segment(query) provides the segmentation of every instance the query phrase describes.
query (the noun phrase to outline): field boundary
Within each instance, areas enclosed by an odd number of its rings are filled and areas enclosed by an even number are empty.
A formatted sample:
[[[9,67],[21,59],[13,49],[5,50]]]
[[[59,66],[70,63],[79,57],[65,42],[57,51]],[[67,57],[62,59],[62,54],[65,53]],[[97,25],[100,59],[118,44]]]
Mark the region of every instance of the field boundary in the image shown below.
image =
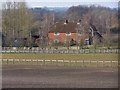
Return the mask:
[[[5,53],[49,53],[47,54],[52,53],[62,53],[60,54],[65,53],[119,53],[120,51],[119,49],[80,49],[76,50],[72,49],[60,49],[62,50],[58,49],[49,49],[35,48],[31,48],[31,50],[28,46],[28,48],[18,48],[15,47],[11,48],[6,48],[2,49],[2,51],[0,52]]]
[[[75,67],[79,66],[86,67],[92,66],[99,67],[117,67],[118,65],[118,61],[114,61],[108,60],[110,61],[106,60],[108,61],[104,60],[48,60],[34,59],[1,59],[3,66],[4,64],[9,65],[10,64],[11,65],[15,65],[19,64],[26,65],[49,65],[64,66],[77,66]]]

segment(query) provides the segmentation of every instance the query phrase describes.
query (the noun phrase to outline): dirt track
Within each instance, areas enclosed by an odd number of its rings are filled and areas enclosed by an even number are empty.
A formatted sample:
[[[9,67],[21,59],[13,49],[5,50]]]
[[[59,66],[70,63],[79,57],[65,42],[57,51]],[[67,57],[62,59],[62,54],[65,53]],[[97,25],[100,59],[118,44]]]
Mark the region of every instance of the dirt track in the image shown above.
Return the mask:
[[[113,88],[118,86],[118,75],[117,68],[86,68],[80,67],[76,68],[74,67],[50,66],[44,66],[26,65],[3,65],[2,71],[3,79],[3,88]]]

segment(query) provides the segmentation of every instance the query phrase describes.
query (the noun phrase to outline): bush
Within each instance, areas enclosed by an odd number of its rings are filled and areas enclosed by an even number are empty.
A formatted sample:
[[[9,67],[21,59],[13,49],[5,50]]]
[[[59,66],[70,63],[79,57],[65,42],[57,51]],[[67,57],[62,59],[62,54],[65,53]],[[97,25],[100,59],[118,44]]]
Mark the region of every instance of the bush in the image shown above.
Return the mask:
[[[52,46],[62,46],[65,45],[61,42],[54,42],[53,41]]]

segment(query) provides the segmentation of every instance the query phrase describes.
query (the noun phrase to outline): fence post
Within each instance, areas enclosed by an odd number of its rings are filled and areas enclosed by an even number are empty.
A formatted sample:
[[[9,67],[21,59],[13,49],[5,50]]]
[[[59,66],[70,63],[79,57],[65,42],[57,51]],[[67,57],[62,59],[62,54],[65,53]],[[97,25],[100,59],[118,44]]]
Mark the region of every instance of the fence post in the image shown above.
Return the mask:
[[[26,61],[27,63],[26,59],[23,59],[23,64],[26,65]],[[29,62],[29,61],[28,60],[28,62]]]
[[[24,65],[26,61],[24,60],[26,59],[22,59],[21,61],[23,65]]]
[[[42,66],[43,65],[43,61],[41,59],[40,61],[40,65]]]
[[[65,63],[63,59],[63,61],[65,67]]]
[[[58,66],[58,60],[56,60],[56,66]]]
[[[97,61],[97,68],[98,66],[98,59]]]
[[[70,67],[71,65],[71,59],[70,61]]]
[[[37,62],[37,66],[38,64],[38,58],[36,62]]]
[[[77,68],[77,60],[75,60],[76,66]]]
[[[44,66],[45,64],[45,60],[43,60],[44,65],[43,63]]]
[[[105,61],[103,59],[103,66],[104,68],[104,63]]]
[[[32,60],[32,65],[34,65],[34,62],[32,58],[31,62]]]
[[[111,68],[112,66],[112,59],[111,61]]]
[[[51,64],[52,66],[52,60],[50,60]]]
[[[15,63],[14,60],[16,59],[13,59],[13,65]]]
[[[7,58],[7,64],[9,64],[9,60]]]
[[[91,59],[90,61],[90,67],[91,65]]]
[[[84,63],[84,59],[83,62],[83,68],[85,66]]]

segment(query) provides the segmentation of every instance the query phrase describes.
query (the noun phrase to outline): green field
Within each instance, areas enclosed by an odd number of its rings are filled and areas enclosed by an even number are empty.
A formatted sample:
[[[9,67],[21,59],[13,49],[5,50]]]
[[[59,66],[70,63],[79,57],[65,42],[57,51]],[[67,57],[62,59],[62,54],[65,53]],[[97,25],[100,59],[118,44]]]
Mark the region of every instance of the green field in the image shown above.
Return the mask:
[[[35,53],[37,54],[33,53],[35,54],[31,53],[23,53],[17,54],[19,53],[15,54],[17,53],[11,53],[7,54],[9,53],[4,53],[3,55],[2,53],[2,58],[5,59],[39,59],[48,60],[46,59],[51,60],[108,60],[117,61],[118,59],[118,54],[112,53],[111,53],[107,54],[109,53],[105,54],[104,52],[104,54],[98,53],[100,54],[95,53],[97,54],[90,53],[92,54],[41,54]]]

